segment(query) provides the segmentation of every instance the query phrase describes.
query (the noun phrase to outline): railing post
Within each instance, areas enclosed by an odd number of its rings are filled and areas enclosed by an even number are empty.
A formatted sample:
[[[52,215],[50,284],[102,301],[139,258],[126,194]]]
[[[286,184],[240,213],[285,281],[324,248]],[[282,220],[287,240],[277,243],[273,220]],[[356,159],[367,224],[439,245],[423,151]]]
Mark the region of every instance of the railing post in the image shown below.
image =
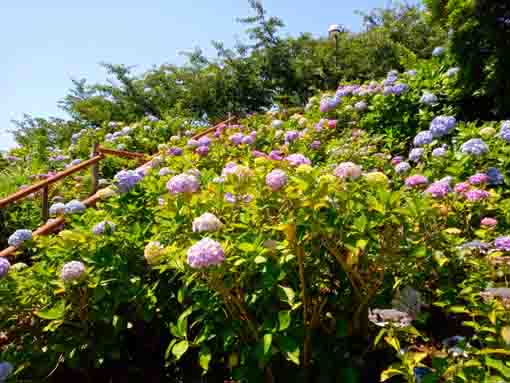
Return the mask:
[[[97,192],[98,188],[99,166],[99,162],[95,162],[91,167],[91,195],[95,194]],[[92,158],[99,154],[98,150],[99,144],[95,142],[92,149],[91,158]]]
[[[49,186],[47,185],[42,188],[42,221],[45,222],[48,220],[49,216]]]

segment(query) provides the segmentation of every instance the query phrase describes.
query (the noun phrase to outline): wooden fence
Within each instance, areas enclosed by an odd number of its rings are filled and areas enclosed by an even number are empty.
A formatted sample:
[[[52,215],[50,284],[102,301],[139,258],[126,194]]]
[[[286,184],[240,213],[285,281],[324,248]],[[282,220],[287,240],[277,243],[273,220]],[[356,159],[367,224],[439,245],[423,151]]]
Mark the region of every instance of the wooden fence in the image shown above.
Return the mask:
[[[18,191],[4,198],[0,199],[0,208],[4,208],[34,193],[41,191],[42,205],[42,218],[45,223],[33,232],[33,237],[46,235],[55,231],[65,223],[64,217],[60,216],[48,222],[49,214],[49,185],[89,167],[91,168],[92,185],[90,197],[82,201],[87,207],[94,206],[100,198],[98,192],[98,185],[99,163],[107,155],[122,157],[123,158],[136,159],[147,164],[151,157],[144,154],[106,148],[96,144],[92,148],[91,158],[43,180]],[[230,124],[236,117],[229,117],[228,119],[205,130],[190,138],[198,139],[216,130],[222,124]],[[18,248],[14,246],[11,246],[0,252],[0,257],[4,257],[12,255]]]

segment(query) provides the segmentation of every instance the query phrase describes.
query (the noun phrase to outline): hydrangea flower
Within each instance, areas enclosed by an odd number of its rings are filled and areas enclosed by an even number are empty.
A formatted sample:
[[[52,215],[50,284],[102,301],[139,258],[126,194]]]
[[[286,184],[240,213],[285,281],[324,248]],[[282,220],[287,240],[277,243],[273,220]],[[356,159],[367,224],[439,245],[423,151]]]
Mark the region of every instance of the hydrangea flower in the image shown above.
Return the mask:
[[[464,193],[470,189],[470,184],[467,182],[463,182],[455,185],[454,190],[457,193]]]
[[[167,167],[164,167],[160,169],[158,175],[159,173],[159,176],[163,177],[173,173],[173,170],[172,170]]]
[[[479,185],[488,182],[489,178],[487,174],[483,173],[477,173],[476,175],[470,176],[468,180],[471,185]]]
[[[446,51],[444,47],[440,46],[439,46],[435,48],[434,49],[432,52],[432,56],[438,57],[439,56],[443,55],[445,52]]]
[[[501,127],[499,135],[500,138],[507,142],[510,142],[510,121],[504,121],[501,123]]]
[[[121,170],[115,175],[114,180],[115,184],[119,190],[119,191],[123,193],[127,192],[133,188],[143,177],[143,175],[136,171],[130,170]]]
[[[230,163],[227,163],[222,171],[222,176],[227,178],[230,174],[231,175],[235,176],[239,181],[243,181],[249,178],[253,175],[253,173],[249,167],[243,165],[239,165],[233,162],[228,162]]]
[[[206,135],[199,138],[198,141],[199,146],[208,146],[210,145],[212,141],[210,137]]]
[[[482,226],[490,228],[497,226],[498,221],[494,218],[490,217],[484,217],[481,221],[480,223],[481,225]]]
[[[310,148],[314,150],[316,150],[320,148],[321,144],[322,143],[318,140],[314,140],[310,145]]]
[[[61,280],[65,282],[77,280],[81,279],[85,274],[86,269],[84,264],[79,261],[72,261],[65,264],[64,265],[61,271],[61,275],[60,276]]]
[[[32,231],[27,229],[19,229],[14,232],[10,237],[9,235],[8,242],[9,246],[19,247],[24,243],[22,242],[28,241],[32,239]]]
[[[271,124],[272,127],[276,129],[281,128],[284,123],[283,121],[279,120],[273,120]]]
[[[481,129],[480,130],[480,135],[484,138],[489,138],[493,136],[497,133],[495,129],[494,128],[489,126],[490,127],[485,127]],[[510,142],[510,130],[508,131],[509,135],[508,138]]]
[[[164,254],[164,252],[165,248],[163,247],[159,241],[151,241],[145,246],[144,251],[144,257],[148,264],[151,265],[156,265],[160,263],[161,259]]]
[[[285,140],[286,142],[290,142],[294,141],[299,138],[299,132],[291,130],[291,131],[286,132],[285,136]]]
[[[65,205],[64,212],[66,214],[70,214],[81,213],[85,211],[86,207],[81,201],[77,200],[71,200]]]
[[[432,156],[438,158],[438,157],[442,157],[446,155],[446,149],[441,147],[437,147],[439,148],[435,148],[432,152]]]
[[[417,174],[418,175],[413,175],[405,179],[405,185],[408,187],[416,187],[428,184],[428,180],[425,176]]]
[[[286,157],[286,160],[291,166],[296,167],[303,164],[307,165],[311,165],[311,161],[306,157],[299,153],[295,153],[297,154],[292,154]]]
[[[245,145],[252,145],[255,141],[255,136],[253,135],[245,135],[247,136],[243,136],[241,143]]]
[[[252,154],[255,158],[265,158],[268,156],[265,153],[258,150],[254,150],[253,149]]]
[[[288,177],[287,175],[283,170],[279,169],[276,169],[267,174],[266,179],[266,184],[272,191],[276,191],[280,189],[284,186],[285,186],[288,181]]]
[[[269,155],[269,158],[273,160],[283,160],[284,158],[283,153],[280,151],[276,150],[272,150]]]
[[[400,162],[395,166],[395,170],[397,174],[402,174],[407,172],[411,169],[411,165],[407,162]]]
[[[360,177],[362,173],[362,170],[360,166],[352,162],[343,162],[336,167],[333,172],[335,176],[336,176],[343,179],[355,179]]]
[[[411,325],[412,319],[410,315],[404,312],[394,309],[375,309],[370,311],[369,316],[370,321],[378,326],[383,327],[390,325],[390,324],[397,327],[405,327]]]
[[[431,105],[437,103],[438,99],[437,96],[429,92],[425,92],[420,99],[420,103],[428,105]]]
[[[211,266],[220,264],[224,262],[225,258],[224,250],[218,242],[213,240],[209,238],[204,238],[189,248],[187,252],[187,263],[193,268],[205,268]]]
[[[50,216],[59,215],[61,215],[65,213],[65,204],[60,202],[58,202],[51,205],[49,211]]]
[[[204,157],[208,155],[209,151],[209,147],[207,146],[199,146],[199,147],[195,149],[195,151],[199,156]]]
[[[199,144],[198,140],[192,138],[187,141],[187,146],[191,148],[195,148],[199,146]]]
[[[212,232],[220,230],[223,225],[221,221],[213,214],[209,213],[204,213],[199,217],[194,219],[192,224],[192,228],[193,232],[203,232],[205,231]]]
[[[424,150],[421,148],[414,148],[410,151],[409,156],[409,160],[414,162],[418,162],[421,158],[423,156]]]
[[[183,154],[183,150],[181,148],[177,147],[172,147],[168,150],[168,154],[172,156],[181,156]]]
[[[391,87],[391,93],[398,96],[406,92],[409,88],[410,87],[406,84],[402,83],[399,83]]]
[[[494,245],[498,250],[505,251],[510,251],[510,236],[500,236],[494,241]]]
[[[490,249],[491,245],[487,243],[477,240],[473,240],[475,241],[470,241],[463,244],[458,247],[461,249],[475,249],[481,252],[485,252]]]
[[[175,195],[181,193],[194,193],[198,191],[200,186],[200,182],[196,176],[189,174],[184,174],[184,173],[173,177],[167,182],[166,187],[171,194]]]
[[[359,112],[365,111],[368,107],[368,104],[364,101],[358,101],[360,102],[356,102],[354,106],[355,110]]]
[[[452,68],[451,68],[444,74],[448,77],[452,77],[456,75],[460,70],[460,68],[458,67],[454,67]]]
[[[455,127],[457,123],[455,117],[442,115],[434,118],[430,124],[429,129],[435,139],[436,138],[441,137],[447,135],[452,132]]]
[[[447,183],[439,181],[431,184],[425,191],[426,194],[428,194],[434,198],[439,199],[446,197],[450,191],[450,187]]]
[[[241,145],[244,136],[243,134],[238,132],[239,133],[232,134],[234,135],[229,136],[229,141],[235,145]]]
[[[8,362],[4,361],[2,362],[0,362],[0,382],[4,382],[7,379],[9,375],[11,375],[14,370],[14,368],[12,364]]]
[[[391,164],[393,165],[397,165],[402,162],[403,162],[404,158],[401,156],[396,156],[391,159]]]
[[[488,151],[488,147],[483,140],[482,140],[478,138],[474,138],[465,142],[461,147],[461,152],[472,155],[476,156],[480,156]]]
[[[331,119],[327,121],[327,124],[328,128],[333,129],[335,129],[337,125],[337,120],[333,120]]]
[[[477,201],[485,199],[487,199],[490,195],[487,191],[479,189],[473,189],[471,190],[470,190],[465,193],[465,197],[470,201]]]
[[[499,300],[503,303],[504,306],[508,308],[510,305],[510,288],[507,288],[501,287],[499,288],[486,288],[482,293],[481,291],[480,295],[485,302],[489,302],[494,299]]]
[[[494,186],[502,184],[504,182],[504,178],[500,171],[496,168],[492,167],[489,167],[486,173],[488,177],[488,183],[490,186]]]
[[[433,136],[431,132],[429,131],[424,131],[419,133],[415,136],[415,137],[413,141],[414,146],[422,146],[430,144],[433,140]]]
[[[2,278],[6,276],[11,266],[9,261],[5,258],[4,257],[0,257],[0,278]],[[0,381],[1,383],[1,379]]]
[[[110,233],[114,232],[116,228],[115,224],[109,221],[102,221],[95,225],[92,230],[93,234],[98,235],[105,234],[103,233],[108,232]]]

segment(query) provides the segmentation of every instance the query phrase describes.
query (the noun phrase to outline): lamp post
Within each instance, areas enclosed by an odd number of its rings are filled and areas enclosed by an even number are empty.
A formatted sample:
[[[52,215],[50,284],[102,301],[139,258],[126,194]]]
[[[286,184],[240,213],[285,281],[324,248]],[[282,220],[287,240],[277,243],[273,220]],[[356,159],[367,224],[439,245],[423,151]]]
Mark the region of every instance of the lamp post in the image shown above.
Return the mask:
[[[328,31],[328,35],[330,39],[334,39],[335,43],[335,77],[338,76],[338,52],[339,48],[338,43],[339,37],[340,35],[344,30],[342,26],[338,24],[333,24],[329,26]]]

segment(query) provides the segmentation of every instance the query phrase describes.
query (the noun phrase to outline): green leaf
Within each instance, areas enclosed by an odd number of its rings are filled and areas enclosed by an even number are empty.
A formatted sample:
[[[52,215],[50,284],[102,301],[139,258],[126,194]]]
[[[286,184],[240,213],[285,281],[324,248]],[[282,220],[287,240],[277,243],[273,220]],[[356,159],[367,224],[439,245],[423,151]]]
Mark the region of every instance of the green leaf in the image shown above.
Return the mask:
[[[287,359],[297,365],[300,365],[300,351],[298,343],[293,338],[286,336],[278,338],[278,344],[282,353],[284,353]]]
[[[503,339],[507,345],[510,345],[510,326],[506,326],[501,329],[501,335]]]
[[[282,331],[286,330],[289,326],[291,321],[291,312],[289,311],[281,311],[278,313],[279,325],[279,330]]]
[[[50,320],[54,320],[63,319],[63,318],[65,314],[65,301],[61,300],[63,301],[61,301],[51,308],[44,310],[38,311],[34,314],[38,317],[42,319]]]
[[[267,258],[263,256],[260,255],[255,257],[254,262],[257,264],[259,264],[267,262]]]
[[[468,311],[467,308],[463,306],[452,306],[447,310],[453,313],[469,313],[469,309]]]
[[[241,251],[249,253],[250,252],[252,252],[256,250],[256,245],[252,243],[245,242],[240,244],[239,243],[238,247]]]
[[[490,367],[496,370],[500,373],[506,378],[510,378],[510,367],[505,366],[501,360],[494,359],[489,357],[485,357],[485,363]]]
[[[205,344],[201,349],[199,353],[199,361],[200,365],[204,371],[204,372],[208,371],[210,362],[212,357],[212,355],[210,350]]]
[[[272,339],[272,334],[265,334],[263,340],[263,341],[264,349],[263,347],[265,357],[266,356],[269,355],[270,351],[271,351]]]
[[[296,294],[292,288],[279,285],[279,286],[287,298],[287,302],[292,306],[293,305]]]
[[[184,339],[187,335],[187,331],[188,317],[192,312],[194,307],[190,307],[184,311],[179,317],[177,321],[176,332],[177,330],[176,335],[180,337],[184,337]]]
[[[396,370],[398,369],[389,368],[381,373],[381,381],[383,382],[395,376],[400,375],[405,375],[402,371]]]
[[[176,360],[179,360],[189,348],[189,344],[187,340],[182,340],[174,345],[172,349],[172,353],[176,358]]]
[[[414,249],[413,248],[412,255],[417,258],[422,258],[426,256],[427,254],[427,250],[426,246],[422,245]]]

